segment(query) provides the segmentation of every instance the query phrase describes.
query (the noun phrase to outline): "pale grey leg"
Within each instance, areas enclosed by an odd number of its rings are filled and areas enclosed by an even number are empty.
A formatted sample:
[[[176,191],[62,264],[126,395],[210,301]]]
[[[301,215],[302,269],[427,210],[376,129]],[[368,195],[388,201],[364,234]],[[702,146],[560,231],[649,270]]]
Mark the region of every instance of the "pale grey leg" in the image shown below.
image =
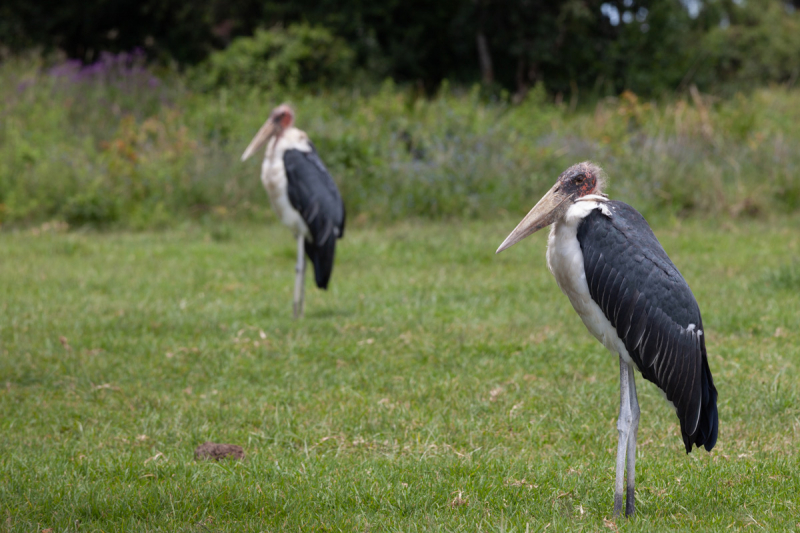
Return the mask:
[[[297,237],[298,249],[297,253],[296,276],[296,280],[294,294],[294,304],[293,308],[294,312],[294,318],[296,319],[303,316],[304,284],[304,277],[306,264],[304,250],[304,238],[302,234]]]
[[[630,516],[634,514],[635,510],[635,498],[634,494],[635,476],[636,448],[637,437],[640,414],[633,369],[629,366],[628,374],[629,392],[629,398],[631,414],[631,426],[627,446],[627,484],[626,507],[626,516]]]
[[[630,403],[630,392],[629,377],[631,373],[631,368],[620,355],[620,408],[618,422],[617,426],[619,435],[618,447],[616,461],[616,474],[614,500],[614,515],[617,516],[622,513],[623,491],[625,482],[626,454],[632,419]]]

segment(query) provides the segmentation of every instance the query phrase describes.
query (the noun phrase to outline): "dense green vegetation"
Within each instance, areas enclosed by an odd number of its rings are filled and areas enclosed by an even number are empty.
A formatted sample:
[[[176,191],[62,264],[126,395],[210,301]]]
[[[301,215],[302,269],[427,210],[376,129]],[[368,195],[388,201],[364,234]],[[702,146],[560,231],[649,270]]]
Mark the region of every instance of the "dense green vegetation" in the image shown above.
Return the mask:
[[[372,90],[347,89],[318,93],[281,88],[199,91],[187,86],[186,78],[168,74],[158,77],[144,66],[141,55],[118,54],[86,68],[74,62],[45,63],[36,56],[5,60],[0,66],[0,223],[7,228],[53,220],[76,226],[146,228],[170,226],[191,217],[218,224],[235,217],[262,220],[268,213],[266,196],[258,180],[259,162],[239,163],[241,152],[276,104],[287,100],[297,107],[297,125],[308,132],[342,190],[352,221],[390,221],[414,217],[491,218],[502,212],[523,213],[568,165],[592,158],[610,173],[611,193],[650,215],[753,216],[791,212],[800,207],[800,152],[800,92],[775,87],[721,100],[692,90],[687,96],[649,102],[629,92],[591,104],[578,101],[551,103],[541,86],[516,106],[506,99],[486,100],[478,86],[469,92],[445,86],[430,100],[388,82]]]
[[[492,252],[518,220],[507,217],[494,222],[401,224],[380,230],[352,230],[340,244],[330,292],[309,289],[306,320],[291,321],[294,242],[279,225],[235,225],[225,240],[198,226],[160,233],[67,233],[53,225],[0,236],[0,531],[109,531],[607,531],[800,531],[800,276],[800,221],[674,222],[655,231],[693,289],[702,308],[712,370],[720,397],[720,436],[716,449],[685,455],[675,414],[652,384],[639,382],[642,417],[637,468],[638,516],[611,523],[618,388],[617,361],[589,335],[544,266],[545,235],[537,235],[496,257]],[[195,463],[192,450],[205,440],[242,444],[248,455],[243,463]]]
[[[349,85],[347,70],[354,67],[378,81],[388,76],[399,83],[411,83],[432,95],[444,79],[460,84],[483,83],[487,91],[507,90],[521,97],[538,83],[543,83],[551,95],[609,96],[628,90],[648,97],[685,89],[694,83],[704,92],[733,90],[770,83],[795,83],[799,74],[797,58],[800,54],[800,0],[468,0],[355,2],[348,0],[201,0],[187,4],[182,0],[62,0],[56,10],[41,2],[7,2],[0,6],[0,54],[6,48],[18,53],[36,46],[67,51],[70,57],[92,63],[105,52],[128,52],[137,48],[145,50],[150,60],[163,64],[197,65],[215,51],[235,45],[241,53],[258,52],[257,60],[267,67],[282,52],[274,47],[257,46],[265,40],[281,40],[284,30],[299,27],[341,39],[352,61],[337,64],[339,78]],[[273,39],[265,38],[265,29],[278,35]]]

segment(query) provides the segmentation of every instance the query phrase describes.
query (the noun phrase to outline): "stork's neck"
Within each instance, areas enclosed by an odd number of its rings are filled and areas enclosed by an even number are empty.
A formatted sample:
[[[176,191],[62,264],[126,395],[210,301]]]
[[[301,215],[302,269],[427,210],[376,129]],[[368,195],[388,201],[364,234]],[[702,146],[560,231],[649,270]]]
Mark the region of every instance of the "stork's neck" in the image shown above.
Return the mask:
[[[596,202],[605,203],[609,201],[608,196],[602,193],[598,192],[598,193],[586,195],[577,199],[576,202],[592,201]]]
[[[294,149],[306,152],[311,151],[311,146],[307,135],[304,131],[292,126],[283,131],[281,134],[273,138],[267,146],[266,157],[272,160],[278,158],[282,158],[284,153],[288,150]]]
[[[553,232],[557,231],[557,227],[567,225],[576,229],[582,220],[593,210],[598,208],[602,210],[605,215],[610,216],[610,211],[606,205],[609,200],[603,195],[592,194],[578,198],[553,225]]]

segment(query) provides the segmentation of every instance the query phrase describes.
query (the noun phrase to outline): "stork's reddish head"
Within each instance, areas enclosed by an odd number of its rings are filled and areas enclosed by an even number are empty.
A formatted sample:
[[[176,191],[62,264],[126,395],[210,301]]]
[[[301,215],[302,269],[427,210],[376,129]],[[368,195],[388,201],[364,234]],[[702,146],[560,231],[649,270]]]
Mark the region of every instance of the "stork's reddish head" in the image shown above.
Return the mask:
[[[599,166],[587,161],[571,166],[560,175],[553,186],[531,210],[499,247],[496,254],[502,251],[535,232],[553,223],[563,217],[571,205],[583,197],[591,195],[603,195],[602,191],[605,185],[605,174]]]
[[[243,154],[241,159],[243,161],[250,157],[255,151],[268,142],[272,137],[279,137],[282,133],[293,125],[294,119],[294,113],[290,106],[284,103],[274,109],[265,123],[260,129],[250,143]]]
[[[292,126],[294,119],[294,113],[292,109],[289,105],[284,103],[275,108],[271,113],[269,120],[275,124],[276,128],[283,130],[287,129]]]
[[[581,197],[593,194],[602,194],[602,190],[605,185],[605,174],[600,167],[588,161],[576,164],[570,167],[559,176],[555,185],[554,189],[569,197],[574,201]]]

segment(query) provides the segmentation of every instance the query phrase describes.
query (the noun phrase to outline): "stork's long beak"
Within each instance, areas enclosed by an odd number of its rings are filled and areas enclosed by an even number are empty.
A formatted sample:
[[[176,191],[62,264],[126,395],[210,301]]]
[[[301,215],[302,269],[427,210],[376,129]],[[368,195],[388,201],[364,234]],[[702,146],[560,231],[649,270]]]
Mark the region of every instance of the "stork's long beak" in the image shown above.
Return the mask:
[[[260,129],[250,143],[241,157],[241,161],[245,161],[247,159],[268,141],[276,132],[276,125],[270,117]]]
[[[564,208],[568,206],[569,195],[563,193],[559,191],[559,185],[557,182],[539,201],[522,220],[497,249],[496,253],[499,253],[508,248],[537,231],[553,223],[561,214]]]

